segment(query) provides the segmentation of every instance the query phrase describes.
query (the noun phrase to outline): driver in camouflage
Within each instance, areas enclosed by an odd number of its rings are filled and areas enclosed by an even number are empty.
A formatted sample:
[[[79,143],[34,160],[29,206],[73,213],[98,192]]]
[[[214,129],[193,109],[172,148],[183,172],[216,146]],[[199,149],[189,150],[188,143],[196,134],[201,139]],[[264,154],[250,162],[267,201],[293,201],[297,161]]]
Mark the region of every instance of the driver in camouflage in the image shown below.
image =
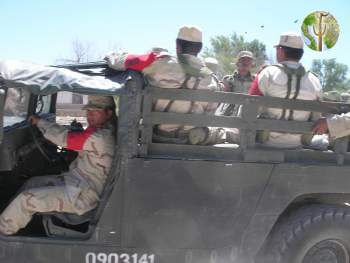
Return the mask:
[[[112,121],[115,113],[115,105],[112,97],[102,96],[90,96],[88,104],[83,108],[87,110],[87,116],[88,128],[83,131],[77,132],[70,131],[66,128],[55,123],[44,120],[34,115],[29,117],[29,122],[39,128],[46,139],[56,144],[71,150],[77,151],[78,155],[77,159],[71,163],[69,171],[59,175],[33,177],[25,184],[24,189],[7,207],[0,216],[0,233],[4,235],[9,235],[14,234],[20,229],[26,226],[36,212],[44,213],[47,212],[66,212],[81,215],[95,208],[97,205],[111,167],[112,161],[114,154],[114,129]]]

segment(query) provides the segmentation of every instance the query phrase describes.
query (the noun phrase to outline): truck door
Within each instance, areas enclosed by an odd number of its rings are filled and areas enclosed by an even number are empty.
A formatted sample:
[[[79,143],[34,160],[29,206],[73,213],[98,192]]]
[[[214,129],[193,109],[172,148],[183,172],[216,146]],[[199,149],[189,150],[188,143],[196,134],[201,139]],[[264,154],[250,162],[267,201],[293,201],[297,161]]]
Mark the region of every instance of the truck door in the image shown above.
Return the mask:
[[[140,158],[129,161],[129,168],[126,175],[127,189],[127,209],[129,234],[127,238],[127,244],[134,247],[143,247],[148,246],[160,248],[218,248],[238,246],[257,206],[261,195],[270,177],[273,164],[237,163],[197,160],[145,159]]]

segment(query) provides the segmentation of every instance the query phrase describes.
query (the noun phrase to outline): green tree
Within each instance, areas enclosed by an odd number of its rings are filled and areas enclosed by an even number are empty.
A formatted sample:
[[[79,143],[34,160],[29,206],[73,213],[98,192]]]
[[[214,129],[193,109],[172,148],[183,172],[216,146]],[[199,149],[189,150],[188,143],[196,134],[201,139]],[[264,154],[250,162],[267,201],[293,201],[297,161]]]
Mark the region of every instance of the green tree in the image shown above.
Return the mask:
[[[230,74],[234,71],[236,67],[234,62],[238,53],[243,50],[247,50],[252,51],[256,59],[255,62],[256,66],[254,70],[255,70],[263,64],[267,58],[266,53],[266,49],[265,45],[257,40],[250,41],[246,41],[242,35],[238,35],[236,32],[228,36],[221,35],[217,36],[210,39],[210,47],[205,48],[203,55],[205,57],[213,57],[217,59],[219,63],[219,72],[223,75]]]
[[[319,59],[313,60],[311,70],[318,75],[319,78],[324,91],[336,90],[340,92],[347,91],[350,87],[350,82],[347,78],[348,66],[344,64],[336,62],[335,58],[330,59],[326,59],[320,60]]]

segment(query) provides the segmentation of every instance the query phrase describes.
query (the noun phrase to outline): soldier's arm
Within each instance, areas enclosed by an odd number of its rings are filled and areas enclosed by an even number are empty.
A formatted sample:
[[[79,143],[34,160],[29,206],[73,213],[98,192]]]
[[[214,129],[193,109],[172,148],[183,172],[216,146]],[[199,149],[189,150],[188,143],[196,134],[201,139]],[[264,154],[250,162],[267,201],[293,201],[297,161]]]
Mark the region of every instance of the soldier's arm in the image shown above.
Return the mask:
[[[150,53],[139,55],[124,53],[115,53],[107,54],[105,58],[107,62],[109,67],[116,70],[120,70],[124,71],[125,70],[130,69],[138,71],[141,71],[152,64],[155,61],[158,54],[154,52],[150,52]]]
[[[37,126],[40,130],[45,138],[55,144],[63,147],[67,147],[67,140],[68,128],[65,127],[57,124],[56,123],[47,121],[42,119],[38,119],[36,123]]]
[[[262,66],[257,73],[252,83],[248,92],[249,95],[265,96],[265,93],[266,89],[269,85],[269,77],[268,66]]]
[[[314,78],[313,80],[315,91],[317,98],[318,101],[322,100],[323,95],[322,88],[321,84],[317,76],[315,76],[311,73],[311,76],[314,76]],[[312,112],[311,120],[314,121],[315,121],[321,118],[322,116],[323,115],[319,112]]]
[[[230,75],[225,75],[227,76],[224,76],[221,82],[223,86],[224,89],[222,89],[226,92],[232,92],[231,88],[229,84],[229,79]]]
[[[46,139],[57,145],[61,146],[70,150],[78,151],[85,150],[93,150],[91,144],[87,145],[86,142],[93,136],[97,129],[89,127],[83,131],[76,132],[78,131],[69,131],[69,129],[65,127],[52,122],[47,121],[42,119],[38,119],[37,126],[43,134]],[[100,139],[100,141],[96,139],[98,145],[104,140]]]
[[[249,95],[253,95],[264,96],[264,95],[261,91],[259,87],[259,82],[258,75],[256,75],[256,76],[252,83],[248,92]]]

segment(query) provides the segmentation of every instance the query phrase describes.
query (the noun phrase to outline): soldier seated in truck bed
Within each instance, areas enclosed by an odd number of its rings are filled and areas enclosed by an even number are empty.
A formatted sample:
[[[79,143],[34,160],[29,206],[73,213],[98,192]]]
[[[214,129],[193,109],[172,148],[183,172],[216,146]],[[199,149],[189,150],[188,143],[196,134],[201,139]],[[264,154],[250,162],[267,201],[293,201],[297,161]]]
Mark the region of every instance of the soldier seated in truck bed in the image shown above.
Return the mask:
[[[177,57],[173,56],[166,52],[152,52],[142,55],[136,55],[124,53],[116,53],[108,54],[105,58],[110,68],[121,71],[129,69],[137,70],[142,72],[150,86],[168,89],[181,89],[206,90],[217,91],[222,90],[222,84],[220,84],[214,73],[209,70],[201,59],[197,57],[202,48],[202,32],[198,27],[192,26],[183,26],[179,30],[176,42]],[[186,144],[212,144],[216,142],[216,135],[213,133],[218,132],[217,137],[223,136],[221,129],[211,129],[209,138],[201,135],[209,132],[205,127],[203,132],[199,129],[193,130],[194,136],[188,136],[193,126],[172,124],[161,124],[155,126],[153,140],[160,142]],[[186,113],[204,114],[213,115],[217,107],[217,103],[204,102],[198,101],[168,100],[160,99],[155,102],[153,107],[156,111],[163,112]]]
[[[303,41],[300,35],[290,32],[281,34],[279,43],[275,45],[278,64],[265,67],[256,77],[249,92],[250,95],[269,96],[289,99],[318,100],[322,97],[322,88],[319,80],[312,72],[307,72],[299,61],[302,57],[303,53]],[[295,148],[303,145],[307,146],[311,144],[312,134],[295,134],[275,132],[270,132],[267,130],[257,132],[257,141],[267,146],[282,148]],[[302,111],[285,110],[270,108],[264,108],[260,114],[260,118],[303,121],[319,119],[321,115],[317,113]]]

